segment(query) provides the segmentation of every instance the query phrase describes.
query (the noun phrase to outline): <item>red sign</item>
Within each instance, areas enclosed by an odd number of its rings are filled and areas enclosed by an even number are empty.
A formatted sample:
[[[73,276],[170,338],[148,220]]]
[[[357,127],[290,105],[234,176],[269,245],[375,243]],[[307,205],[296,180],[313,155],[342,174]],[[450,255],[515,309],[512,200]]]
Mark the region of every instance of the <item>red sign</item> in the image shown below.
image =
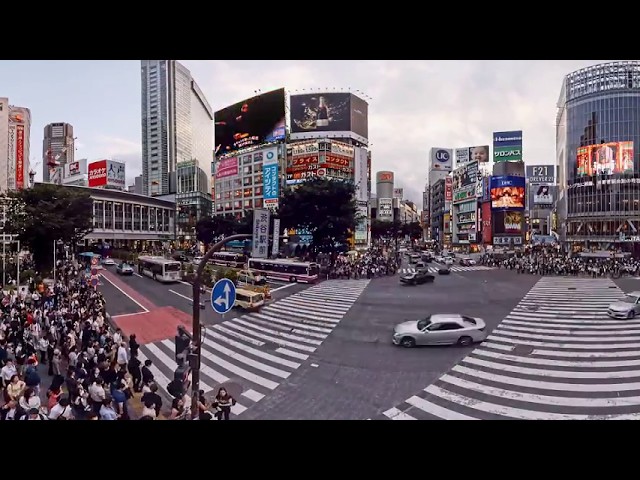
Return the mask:
[[[491,202],[486,202],[482,204],[481,211],[481,222],[480,229],[482,233],[482,243],[490,245],[492,244],[492,237],[491,206]]]
[[[105,186],[107,183],[107,160],[101,160],[93,163],[89,165],[88,170],[88,183],[89,187],[96,187]]]
[[[378,172],[378,176],[377,181],[380,182],[392,182],[393,180],[393,173],[391,172]]]
[[[17,137],[16,142],[16,189],[20,190],[24,188],[24,126],[19,124],[16,128]]]
[[[451,202],[453,201],[453,197],[452,178],[450,177],[446,177],[445,182],[445,202]]]
[[[322,167],[327,168],[331,168],[339,170],[350,166],[350,159],[330,154],[327,153],[325,163],[321,164]]]

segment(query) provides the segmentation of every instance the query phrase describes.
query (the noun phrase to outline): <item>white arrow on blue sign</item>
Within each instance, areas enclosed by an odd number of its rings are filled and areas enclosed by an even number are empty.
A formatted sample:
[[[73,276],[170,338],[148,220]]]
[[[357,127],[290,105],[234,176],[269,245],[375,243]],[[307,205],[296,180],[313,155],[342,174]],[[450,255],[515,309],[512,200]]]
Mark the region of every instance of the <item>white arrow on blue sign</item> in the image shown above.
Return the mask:
[[[228,279],[224,278],[217,281],[212,289],[211,300],[211,304],[214,311],[220,314],[224,314],[231,310],[235,304],[236,300],[236,288],[234,283]]]

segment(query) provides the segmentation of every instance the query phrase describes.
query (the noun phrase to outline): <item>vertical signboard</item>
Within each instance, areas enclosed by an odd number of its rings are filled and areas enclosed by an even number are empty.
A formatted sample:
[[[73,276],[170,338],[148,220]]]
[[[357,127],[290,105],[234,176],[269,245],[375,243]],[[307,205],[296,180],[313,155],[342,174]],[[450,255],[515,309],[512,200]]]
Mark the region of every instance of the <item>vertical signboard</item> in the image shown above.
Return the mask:
[[[403,188],[394,188],[393,193],[393,198],[400,199],[402,200],[404,197]]]
[[[493,137],[493,142],[494,162],[518,162],[523,160],[522,147],[523,143],[522,142],[522,131],[508,131],[506,132],[494,132]]]
[[[16,165],[15,163],[16,171],[16,189],[20,190],[24,188],[24,125],[17,125],[16,130]]]
[[[279,195],[279,180],[277,147],[265,150],[263,164],[263,201],[265,206],[273,207],[278,205]]]
[[[270,211],[266,209],[254,209],[252,253],[252,257],[257,258],[266,258],[268,255],[269,233]]]
[[[358,202],[367,202],[369,198],[368,164],[368,151],[362,148],[358,148],[356,156],[354,160],[355,162],[354,168],[355,172],[354,178],[357,191],[356,197]]]
[[[451,203],[453,200],[453,181],[452,177],[447,177],[445,180],[445,202]]]
[[[368,208],[365,204],[364,206],[358,206],[357,209],[359,219],[356,224],[354,238],[357,243],[365,243],[367,240],[367,231],[368,223],[367,219],[368,215]]]
[[[382,221],[393,221],[393,198],[378,198],[378,203],[377,218]]]
[[[7,185],[9,189],[12,189],[15,184],[15,169],[16,163],[17,141],[17,129],[16,125],[9,124],[8,131],[8,145],[7,178]]]
[[[455,166],[456,168],[460,166],[469,162],[470,157],[469,156],[469,149],[467,148],[459,148],[455,150]]]
[[[124,163],[110,160],[107,160],[106,163],[107,170],[107,174],[106,185],[123,189],[126,187],[125,165]]]
[[[88,168],[88,187],[101,187],[107,185],[107,160],[100,160],[90,164]]]
[[[279,235],[280,229],[280,219],[274,219],[273,235],[272,250],[272,256],[276,258],[279,253],[279,249],[280,241]]]

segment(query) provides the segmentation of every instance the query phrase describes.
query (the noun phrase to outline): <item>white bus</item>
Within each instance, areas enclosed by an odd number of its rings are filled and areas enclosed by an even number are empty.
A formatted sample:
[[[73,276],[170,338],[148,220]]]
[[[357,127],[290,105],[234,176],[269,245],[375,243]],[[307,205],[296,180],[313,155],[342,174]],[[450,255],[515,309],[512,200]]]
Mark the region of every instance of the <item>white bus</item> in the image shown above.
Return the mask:
[[[231,267],[236,268],[244,268],[246,264],[247,260],[247,256],[241,253],[229,252],[216,252],[211,256],[210,262],[216,265]]]
[[[145,275],[158,281],[165,282],[176,282],[181,280],[181,262],[173,260],[169,260],[163,257],[153,256],[140,256],[138,259],[138,273],[141,275]]]
[[[257,259],[251,258],[249,261],[249,270],[255,269],[262,272],[267,278],[292,282],[313,283],[318,279],[320,268],[317,263],[309,262],[300,262],[282,259]]]

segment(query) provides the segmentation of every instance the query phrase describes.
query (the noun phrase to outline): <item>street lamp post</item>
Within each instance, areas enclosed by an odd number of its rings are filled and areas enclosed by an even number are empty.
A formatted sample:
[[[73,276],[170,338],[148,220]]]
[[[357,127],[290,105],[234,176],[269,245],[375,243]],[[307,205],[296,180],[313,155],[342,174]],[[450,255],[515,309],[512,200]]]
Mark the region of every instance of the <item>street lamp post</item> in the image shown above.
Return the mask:
[[[192,335],[197,359],[195,364],[192,368],[192,406],[191,410],[192,418],[196,418],[198,414],[198,404],[200,380],[201,352],[201,346],[202,342],[200,316],[200,293],[202,275],[209,259],[227,243],[231,241],[252,238],[253,234],[236,234],[223,239],[211,247],[206,253],[199,263],[193,282],[193,287],[192,302],[193,306],[192,313]]]

